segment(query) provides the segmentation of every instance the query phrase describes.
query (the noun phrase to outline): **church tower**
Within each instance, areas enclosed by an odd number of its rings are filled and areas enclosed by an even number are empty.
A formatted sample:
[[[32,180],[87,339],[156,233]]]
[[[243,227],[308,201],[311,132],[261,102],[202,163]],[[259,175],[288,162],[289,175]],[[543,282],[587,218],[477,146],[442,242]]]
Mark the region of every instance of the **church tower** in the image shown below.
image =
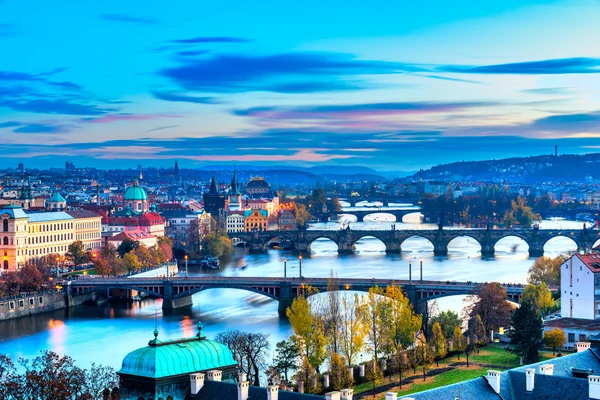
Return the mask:
[[[228,208],[231,211],[240,211],[242,208],[241,200],[242,202],[241,193],[239,190],[239,186],[235,168],[231,182],[231,186],[228,198],[229,203]]]

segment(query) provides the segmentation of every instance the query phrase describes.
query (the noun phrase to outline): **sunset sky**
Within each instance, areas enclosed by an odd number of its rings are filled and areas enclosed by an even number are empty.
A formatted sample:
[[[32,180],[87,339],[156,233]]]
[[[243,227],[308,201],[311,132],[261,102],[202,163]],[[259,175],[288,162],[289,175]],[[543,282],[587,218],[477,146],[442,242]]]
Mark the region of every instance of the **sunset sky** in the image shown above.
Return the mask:
[[[555,144],[561,153],[590,153],[600,149],[600,3],[596,1],[409,1],[403,0],[207,1],[164,1],[0,0],[0,169],[23,162],[30,167],[60,166],[68,159],[78,166],[123,167],[138,165],[171,165],[176,159],[183,168],[214,164],[295,165],[360,165],[382,170],[412,170],[446,162],[553,153]]]

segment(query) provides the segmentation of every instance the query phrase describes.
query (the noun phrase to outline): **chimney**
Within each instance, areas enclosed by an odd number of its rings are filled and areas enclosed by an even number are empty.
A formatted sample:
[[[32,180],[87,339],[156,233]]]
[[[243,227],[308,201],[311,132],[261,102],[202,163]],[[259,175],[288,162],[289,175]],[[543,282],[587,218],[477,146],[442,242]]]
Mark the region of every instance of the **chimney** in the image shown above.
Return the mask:
[[[210,381],[221,381],[222,376],[222,372],[219,370],[209,370],[211,371],[207,371],[207,379]]]
[[[589,342],[576,342],[575,344],[577,349],[577,353],[585,351],[589,349],[590,349],[591,345]]]
[[[545,375],[552,376],[553,374],[554,365],[552,364],[545,364],[540,366],[539,367],[539,372],[541,375]]]
[[[535,369],[533,368],[527,368],[526,371],[526,391],[529,392],[533,391],[534,387],[534,383]]]
[[[592,399],[596,400],[600,399],[600,376],[596,376],[590,375],[589,377],[588,375],[589,391],[589,398]]]
[[[202,388],[204,386],[204,382],[205,374],[201,373],[196,373],[194,374],[190,374],[190,381],[191,387],[190,391],[192,395],[196,395]]]
[[[488,370],[487,379],[489,384],[496,393],[499,394],[500,392],[500,371],[494,370]]]
[[[365,364],[360,364],[359,375],[360,378],[365,377]]]
[[[385,400],[397,400],[397,393],[393,392],[387,392],[385,396]]]
[[[267,387],[267,400],[278,400],[278,398],[279,386],[275,385],[272,385]]]
[[[328,400],[340,400],[340,394],[342,394],[338,391],[333,391],[335,392],[329,392],[325,394],[325,399]]]
[[[240,400],[247,400],[249,396],[249,382],[247,381],[240,381],[237,383],[238,391],[238,395],[237,399]]]
[[[352,400],[353,398],[353,389],[347,388],[349,389],[342,389],[341,394],[341,400]]]
[[[238,382],[244,382],[248,379],[245,378],[247,377],[246,373],[239,373],[238,378]]]

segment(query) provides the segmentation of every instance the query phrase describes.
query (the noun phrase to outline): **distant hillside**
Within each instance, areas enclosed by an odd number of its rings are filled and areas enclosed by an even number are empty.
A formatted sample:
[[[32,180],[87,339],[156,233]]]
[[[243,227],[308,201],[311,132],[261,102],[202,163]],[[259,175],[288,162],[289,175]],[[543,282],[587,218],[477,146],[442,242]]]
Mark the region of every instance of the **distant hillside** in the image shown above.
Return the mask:
[[[424,179],[443,179],[457,181],[493,181],[506,180],[515,182],[530,183],[553,182],[570,182],[596,180],[600,180],[600,153],[580,155],[566,155],[552,156],[547,155],[530,157],[511,158],[496,160],[460,162],[438,165],[422,172]],[[419,172],[411,176],[415,179],[419,178]]]

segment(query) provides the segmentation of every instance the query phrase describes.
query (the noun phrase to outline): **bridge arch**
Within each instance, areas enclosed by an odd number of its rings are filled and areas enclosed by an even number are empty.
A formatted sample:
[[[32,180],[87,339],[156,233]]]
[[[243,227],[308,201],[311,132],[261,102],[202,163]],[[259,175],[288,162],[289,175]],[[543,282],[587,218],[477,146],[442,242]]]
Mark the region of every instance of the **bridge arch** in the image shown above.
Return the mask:
[[[434,244],[429,238],[424,235],[415,234],[405,238],[400,241],[400,247],[402,252],[434,252]]]
[[[576,238],[569,235],[565,233],[558,233],[552,237],[547,239],[542,246],[544,252],[562,252],[576,251],[579,249],[580,245]]]
[[[397,222],[398,219],[395,214],[391,212],[381,211],[375,211],[371,213],[369,213],[364,215],[363,220],[366,222]],[[385,216],[387,218],[384,220],[380,219]]]
[[[130,290],[132,290],[148,294],[148,295],[159,298],[163,298],[164,296],[163,294],[158,291],[158,292],[145,287],[139,287],[134,284],[132,285],[118,285],[106,287],[104,288],[109,291],[113,289]],[[80,288],[83,290],[90,289],[86,287],[78,287],[78,289]],[[95,286],[91,286],[89,287],[93,287]]]
[[[354,248],[355,248],[355,252],[364,253],[377,253],[386,252],[387,247],[385,243],[382,239],[378,237],[376,232],[374,230],[373,234],[369,234],[363,235],[358,238],[352,243]]]
[[[280,300],[277,292],[270,293],[266,291],[254,287],[240,286],[229,286],[217,287],[213,286],[209,287],[201,286],[179,293],[172,298],[175,299],[193,295],[207,290],[218,289],[229,289],[240,290],[260,294],[275,300]]]
[[[421,223],[423,220],[423,215],[420,211],[416,211],[414,212],[408,213],[402,216],[401,221],[399,222],[406,223]]]
[[[454,236],[447,244],[448,251],[458,251],[457,246],[461,246],[463,252],[470,253],[476,252],[481,253],[482,249],[482,246],[478,240],[472,236],[468,235],[459,235]]]
[[[528,243],[526,238],[518,234],[510,234],[501,237],[495,242],[493,247],[496,252],[508,252],[512,253],[519,252],[528,252],[530,247],[529,243]]]
[[[333,252],[337,253],[339,249],[339,245],[335,239],[326,235],[322,235],[324,236],[319,236],[312,239],[308,244],[307,248],[310,253],[315,253],[315,251],[328,253]]]

